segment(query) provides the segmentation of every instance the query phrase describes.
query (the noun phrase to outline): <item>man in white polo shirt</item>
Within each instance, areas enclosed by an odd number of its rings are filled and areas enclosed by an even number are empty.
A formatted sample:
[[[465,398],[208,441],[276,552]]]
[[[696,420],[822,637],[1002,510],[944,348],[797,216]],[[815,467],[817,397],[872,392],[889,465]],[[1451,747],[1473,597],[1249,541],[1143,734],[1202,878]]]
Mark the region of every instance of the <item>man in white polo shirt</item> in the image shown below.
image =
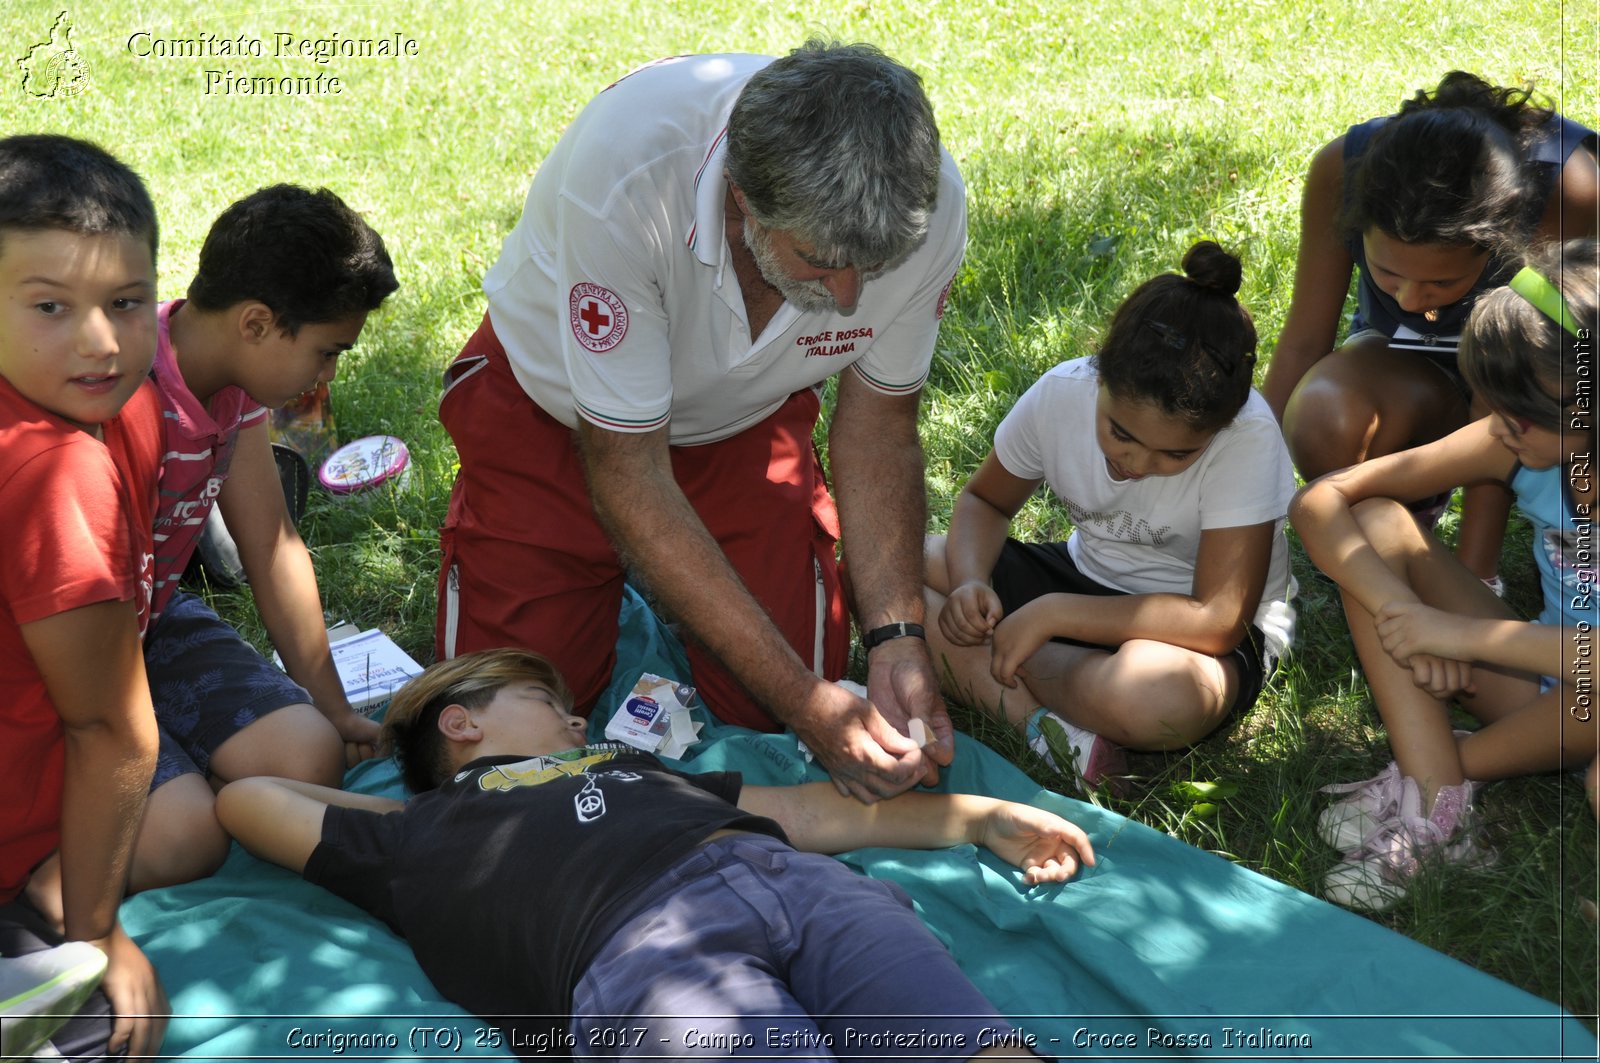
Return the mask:
[[[964,190],[917,77],[870,46],[811,42],[782,59],[744,55],[688,56],[649,65],[607,88],[580,113],[539,169],[519,223],[484,279],[489,313],[448,372],[440,413],[462,461],[444,530],[438,634],[440,656],[510,644],[540,649],[565,672],[585,713],[610,679],[625,563],[647,585],[685,633],[695,682],[718,717],[761,729],[793,728],[846,790],[868,801],[934,777],[954,747],[922,633],[921,556],[926,501],[916,415],[946,298],[965,246]],[[848,663],[849,620],[835,547],[842,529],[852,603],[869,649],[868,699],[833,684]],[[840,375],[828,442],[836,511],[812,443],[822,381]],[[924,719],[937,741],[922,749],[906,735],[912,718]]]

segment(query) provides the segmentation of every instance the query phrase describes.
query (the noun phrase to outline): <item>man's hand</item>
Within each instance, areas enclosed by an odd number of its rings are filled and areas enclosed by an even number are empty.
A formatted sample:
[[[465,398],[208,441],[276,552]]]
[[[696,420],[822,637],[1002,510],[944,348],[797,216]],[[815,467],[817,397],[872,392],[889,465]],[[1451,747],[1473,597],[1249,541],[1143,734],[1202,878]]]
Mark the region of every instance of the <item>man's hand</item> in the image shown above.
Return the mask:
[[[1024,870],[1024,881],[1029,885],[1051,882],[1063,882],[1070,878],[1083,866],[1093,866],[1095,862],[1092,846],[1084,832],[1077,826],[1048,811],[1013,802],[1002,802],[985,817],[978,842],[1012,864]]]
[[[114,1016],[112,1032],[108,1046],[112,1054],[126,1053],[130,1058],[154,1056],[161,1046],[170,1013],[170,1005],[156,972],[147,957],[117,923],[109,936],[90,942],[107,954],[108,964],[101,986],[111,1005]]]
[[[1051,628],[1045,598],[1040,598],[1026,604],[1001,621],[994,631],[991,660],[991,675],[1006,688],[1016,688],[1018,684],[1016,673],[1028,659],[1049,641],[1055,633]]]
[[[376,756],[381,728],[376,721],[350,708],[329,717],[344,745],[346,769]]]
[[[1005,615],[997,594],[988,583],[980,580],[971,580],[955,588],[948,597],[938,617],[939,628],[946,639],[958,646],[975,646],[987,642]]]
[[[790,725],[830,774],[838,791],[867,804],[911,789],[927,770],[923,753],[911,739],[891,726],[869,701],[834,683],[818,682],[806,706],[792,717]]]
[[[938,766],[951,764],[954,756],[954,729],[943,701],[925,641],[914,637],[903,637],[879,644],[869,654],[868,697],[872,705],[898,733],[909,737],[912,718],[924,720],[934,740],[921,750],[924,763],[919,782],[931,786],[938,783]]]

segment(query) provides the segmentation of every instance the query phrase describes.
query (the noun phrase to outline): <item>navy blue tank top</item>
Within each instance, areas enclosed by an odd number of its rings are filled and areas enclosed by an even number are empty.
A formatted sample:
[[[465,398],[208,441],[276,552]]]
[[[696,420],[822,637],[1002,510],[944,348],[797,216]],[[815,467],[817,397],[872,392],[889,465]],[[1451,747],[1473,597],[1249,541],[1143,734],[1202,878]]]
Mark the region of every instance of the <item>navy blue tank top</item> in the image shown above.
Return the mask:
[[[1352,317],[1350,334],[1371,328],[1389,337],[1391,348],[1414,350],[1453,365],[1460,336],[1478,293],[1507,283],[1515,265],[1493,255],[1470,292],[1457,302],[1438,309],[1432,322],[1421,313],[1405,311],[1371,280],[1361,238],[1346,240],[1357,270],[1357,305]],[[1549,196],[1556,187],[1564,164],[1582,143],[1594,150],[1595,132],[1578,123],[1553,113],[1540,129],[1529,153],[1537,174],[1536,202],[1530,206],[1535,223],[1542,214]],[[1375,132],[1395,116],[1384,116],[1350,127],[1344,135],[1345,198],[1351,194],[1350,174],[1355,161],[1366,151]]]

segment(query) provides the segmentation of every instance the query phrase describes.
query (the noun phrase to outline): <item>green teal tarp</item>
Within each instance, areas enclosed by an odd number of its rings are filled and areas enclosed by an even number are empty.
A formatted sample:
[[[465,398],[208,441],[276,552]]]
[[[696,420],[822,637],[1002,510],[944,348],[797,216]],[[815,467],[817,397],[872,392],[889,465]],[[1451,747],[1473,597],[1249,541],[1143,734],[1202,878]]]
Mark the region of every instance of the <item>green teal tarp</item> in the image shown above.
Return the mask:
[[[993,751],[964,737],[939,789],[990,794],[1048,807],[1084,826],[1097,849],[1098,865],[1067,885],[1026,888],[1015,870],[969,846],[936,852],[865,849],[840,858],[867,875],[895,880],[912,896],[922,917],[991,1000],[1031,1036],[1043,1056],[1113,1059],[1595,1059],[1596,1036],[1560,1008],[1361,918],[1100,808],[1045,791]],[[123,905],[124,923],[160,969],[175,1010],[164,1052],[204,1059],[433,1058],[507,1054],[498,1034],[440,999],[399,939],[355,908],[235,849],[213,879],[136,896]],[[761,735],[712,723],[682,765],[690,770],[740,770],[750,784],[779,785],[824,777],[800,755],[794,736]],[[617,676],[602,705],[613,705],[643,671],[680,678],[688,674],[680,651],[638,598],[625,601]],[[351,789],[401,795],[392,762],[368,762],[349,773]]]

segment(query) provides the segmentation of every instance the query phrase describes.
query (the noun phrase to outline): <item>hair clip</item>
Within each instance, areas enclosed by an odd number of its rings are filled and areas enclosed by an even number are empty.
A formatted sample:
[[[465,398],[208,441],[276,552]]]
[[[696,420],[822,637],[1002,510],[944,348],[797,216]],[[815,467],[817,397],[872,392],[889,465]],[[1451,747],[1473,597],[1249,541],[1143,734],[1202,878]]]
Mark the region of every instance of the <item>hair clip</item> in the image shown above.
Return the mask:
[[[1184,350],[1189,344],[1188,337],[1182,332],[1164,323],[1149,319],[1144,319],[1144,324],[1161,336],[1164,344],[1169,347],[1176,350]]]
[[[1226,376],[1232,377],[1241,367],[1252,371],[1257,357],[1253,354],[1244,354],[1231,365],[1225,360],[1223,355],[1211,344],[1201,341],[1197,345]],[[1186,334],[1175,328],[1162,322],[1150,319],[1143,319],[1143,323],[1161,337],[1164,345],[1180,352],[1188,348],[1190,341]]]
[[[1523,267],[1510,281],[1508,286],[1517,294],[1574,337],[1578,337],[1580,329],[1575,318],[1559,290],[1543,275],[1531,267]]]

